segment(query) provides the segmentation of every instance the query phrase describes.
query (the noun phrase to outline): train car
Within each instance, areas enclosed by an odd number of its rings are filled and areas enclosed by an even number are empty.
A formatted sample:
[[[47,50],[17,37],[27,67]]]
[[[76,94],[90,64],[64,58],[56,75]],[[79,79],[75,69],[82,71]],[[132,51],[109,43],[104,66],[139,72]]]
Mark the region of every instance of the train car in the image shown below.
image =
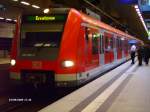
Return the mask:
[[[72,8],[66,9],[60,9],[52,9],[49,14],[26,14],[21,16],[18,20],[12,46],[11,55],[10,80],[11,79],[15,81],[23,83],[44,84],[60,86],[61,87],[76,86],[80,85],[104,72],[121,63],[129,59],[129,47],[128,40],[135,40],[140,43],[141,41],[121,31],[110,26],[83,13]]]

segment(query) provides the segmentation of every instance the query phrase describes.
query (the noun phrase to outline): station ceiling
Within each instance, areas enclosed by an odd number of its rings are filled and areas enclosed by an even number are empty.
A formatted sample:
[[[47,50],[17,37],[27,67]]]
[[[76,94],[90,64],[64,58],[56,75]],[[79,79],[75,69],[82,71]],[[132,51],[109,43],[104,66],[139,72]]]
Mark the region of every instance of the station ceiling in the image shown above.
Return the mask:
[[[80,10],[85,7],[94,11],[102,16],[102,21],[106,22],[106,23],[121,29],[125,31],[126,30],[128,30],[129,33],[145,41],[149,40],[148,39],[148,37],[147,33],[144,28],[142,23],[139,18],[133,6],[131,5],[127,5],[119,4],[117,1],[119,0],[89,0],[92,2],[88,2],[88,0],[26,0],[25,1],[30,3],[31,5],[30,6],[27,6],[20,3],[21,0],[20,0],[16,2],[12,0],[0,0],[0,17],[10,18],[12,19],[16,19],[18,15],[19,15],[24,12],[43,11],[44,8],[51,7],[51,8],[56,7],[73,7]],[[39,5],[40,9],[36,9],[31,6],[32,5],[37,5],[38,7]]]

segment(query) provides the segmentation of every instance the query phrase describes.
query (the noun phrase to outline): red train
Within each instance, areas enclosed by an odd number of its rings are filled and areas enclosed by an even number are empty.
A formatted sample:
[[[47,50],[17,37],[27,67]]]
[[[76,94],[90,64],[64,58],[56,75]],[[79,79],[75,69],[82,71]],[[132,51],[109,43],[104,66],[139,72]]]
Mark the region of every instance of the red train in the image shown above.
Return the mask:
[[[128,41],[133,39],[140,43],[141,41],[121,31],[110,26],[76,10],[71,8],[72,9],[53,9],[50,14],[39,14],[23,15],[20,17],[16,26],[16,33],[15,33],[12,46],[11,58],[10,79],[20,82],[38,84],[47,84],[61,86],[76,86],[81,84],[95,77],[100,73],[105,71],[129,59],[129,46]]]

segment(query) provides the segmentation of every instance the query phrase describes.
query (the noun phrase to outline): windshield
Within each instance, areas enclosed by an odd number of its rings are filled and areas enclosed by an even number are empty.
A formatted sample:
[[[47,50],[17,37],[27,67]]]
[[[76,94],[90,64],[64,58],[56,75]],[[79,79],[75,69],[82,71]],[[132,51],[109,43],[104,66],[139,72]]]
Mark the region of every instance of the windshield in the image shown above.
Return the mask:
[[[21,31],[20,48],[20,56],[24,58],[41,59],[56,59],[56,58],[58,54],[59,49],[64,25],[62,24],[41,24],[43,23],[37,24],[33,24],[29,23],[31,24],[22,24]]]
[[[44,25],[24,25],[23,27],[22,25],[21,41],[21,48],[37,47],[56,47],[58,48],[60,44],[62,32],[62,28],[61,27],[63,26],[59,25],[59,29],[53,26],[49,25],[50,26]]]

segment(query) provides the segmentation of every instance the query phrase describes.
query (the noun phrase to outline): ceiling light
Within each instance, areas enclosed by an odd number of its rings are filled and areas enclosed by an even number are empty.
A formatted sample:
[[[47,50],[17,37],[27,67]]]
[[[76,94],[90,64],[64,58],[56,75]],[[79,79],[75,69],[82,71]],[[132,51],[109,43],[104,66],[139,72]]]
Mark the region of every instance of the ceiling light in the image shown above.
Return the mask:
[[[142,16],[141,13],[138,13],[139,16]]]
[[[30,3],[23,1],[21,1],[21,4],[28,5],[30,5]]]
[[[136,11],[139,12],[140,12],[139,8],[137,8]]]
[[[17,20],[14,20],[14,22],[17,22]]]
[[[33,8],[35,8],[39,9],[40,7],[36,5],[32,5]]]
[[[136,13],[140,14],[142,13],[138,12]]]
[[[46,10],[45,8],[43,12],[45,13],[48,13],[49,11],[48,7]]]
[[[0,17],[1,20],[5,18],[1,17]]]
[[[6,18],[7,21],[12,21],[12,19]]]
[[[17,2],[19,0],[11,0]]]
[[[148,31],[148,30],[146,26],[141,13],[140,12],[140,8],[139,10],[138,5],[135,5],[134,7],[142,23],[147,33]]]
[[[138,7],[138,5],[133,6],[137,9]]]

